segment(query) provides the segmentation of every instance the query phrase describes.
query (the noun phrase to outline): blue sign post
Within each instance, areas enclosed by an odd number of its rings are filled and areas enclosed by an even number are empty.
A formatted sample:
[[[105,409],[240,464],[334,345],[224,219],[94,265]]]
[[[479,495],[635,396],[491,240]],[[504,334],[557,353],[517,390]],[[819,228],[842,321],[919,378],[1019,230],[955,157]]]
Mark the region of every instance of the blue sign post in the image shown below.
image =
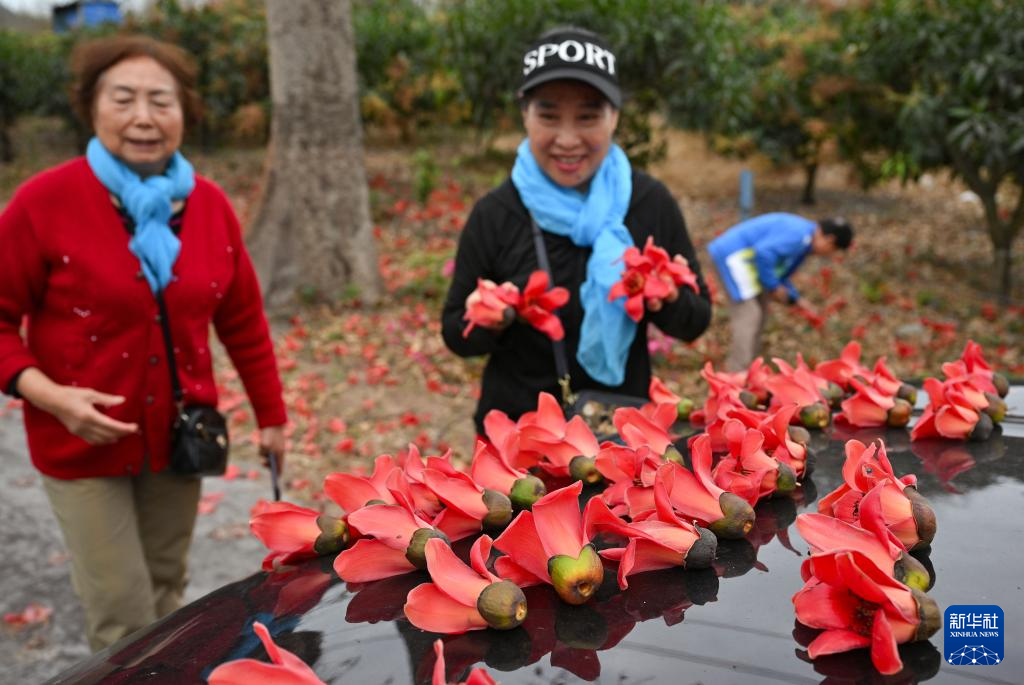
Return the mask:
[[[740,221],[750,218],[753,212],[754,204],[754,185],[753,172],[749,170],[743,169],[740,175],[740,192],[739,199]]]

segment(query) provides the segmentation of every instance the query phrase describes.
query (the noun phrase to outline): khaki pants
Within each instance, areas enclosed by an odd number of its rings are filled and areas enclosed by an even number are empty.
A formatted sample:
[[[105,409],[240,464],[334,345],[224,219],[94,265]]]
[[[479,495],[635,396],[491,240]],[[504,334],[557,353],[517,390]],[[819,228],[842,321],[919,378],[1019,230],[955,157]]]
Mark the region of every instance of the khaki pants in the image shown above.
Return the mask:
[[[769,304],[769,297],[765,292],[757,296],[740,302],[730,302],[729,312],[731,337],[729,353],[726,362],[726,370],[731,372],[746,371],[753,359],[760,354],[762,334]]]
[[[85,609],[87,638],[92,649],[98,651],[134,631],[173,611],[180,606],[187,581],[187,557],[196,516],[201,484],[199,479],[185,478],[164,472],[154,474],[147,470],[138,476],[62,480],[43,476],[43,483],[72,558],[72,584]]]

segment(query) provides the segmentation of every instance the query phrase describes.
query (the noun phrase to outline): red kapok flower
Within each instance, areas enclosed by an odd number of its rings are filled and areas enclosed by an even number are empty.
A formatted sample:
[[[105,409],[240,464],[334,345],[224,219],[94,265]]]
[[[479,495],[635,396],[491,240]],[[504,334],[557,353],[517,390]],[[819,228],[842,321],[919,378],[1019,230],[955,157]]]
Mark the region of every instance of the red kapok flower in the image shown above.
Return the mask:
[[[885,525],[881,509],[881,489],[876,487],[864,497],[861,503],[859,526],[821,514],[800,514],[796,521],[798,530],[815,555],[830,554],[846,550],[855,550],[866,556],[879,568],[898,581],[925,592],[930,587],[931,581],[930,575],[921,563],[907,553],[903,544]],[[801,571],[804,581],[809,580],[811,573],[808,559],[802,567]]]
[[[854,524],[860,519],[863,497],[874,488],[879,488],[882,515],[886,525],[907,549],[927,546],[934,537],[936,530],[935,514],[926,499],[917,492],[915,475],[909,474],[901,478],[897,478],[887,457],[884,444],[880,441],[867,447],[855,439],[846,443],[846,460],[843,467],[844,483],[817,502],[819,512]]]
[[[628,587],[628,575],[681,566],[694,570],[710,567],[717,550],[717,538],[708,530],[683,521],[674,513],[663,481],[654,484],[655,511],[648,517],[628,523],[613,514],[602,500],[594,498],[589,501],[585,514],[585,525],[588,537],[592,537],[597,533],[607,533],[628,539],[626,547],[607,548],[601,551],[601,556],[619,562],[618,581],[621,590]]]
[[[474,481],[485,488],[506,494],[516,509],[530,509],[535,502],[547,492],[543,481],[524,470],[512,466],[501,450],[493,448],[482,441],[478,441],[471,466],[470,474]]]
[[[589,458],[595,457],[600,447],[596,438],[581,416],[575,416],[567,422],[560,404],[551,394],[543,392],[538,395],[538,407],[536,411],[527,413],[520,417],[518,424],[520,450],[540,454],[538,465],[552,475],[564,477],[570,475],[569,465],[575,457],[581,456]]]
[[[941,382],[934,378],[926,378],[923,384],[930,400],[923,413],[911,432],[911,441],[927,438],[944,438],[958,440],[967,440],[981,419],[981,414],[965,393],[954,384]]]
[[[860,363],[861,351],[861,346],[859,342],[854,340],[849,342],[841,352],[839,358],[822,361],[815,366],[815,374],[835,383],[844,389],[848,389],[850,379],[858,375],[866,379],[870,371]]]
[[[795,471],[785,463],[779,461],[764,451],[764,435],[759,429],[746,427],[740,420],[731,419],[725,423],[723,431],[728,441],[729,453],[713,468],[712,475],[715,483],[724,489],[741,497],[752,506],[759,500],[778,492],[785,494],[792,492],[797,485],[797,477]]]
[[[424,470],[424,481],[427,486],[446,507],[433,521],[434,527],[444,532],[452,542],[474,535],[484,529],[502,529],[512,520],[512,506],[508,496],[496,490],[486,489],[482,487],[466,474],[457,472],[449,474],[433,469]]]
[[[645,300],[666,298],[671,291],[675,272],[664,265],[669,262],[666,251],[653,245],[653,239],[649,238],[643,253],[634,246],[627,248],[621,258],[626,267],[620,279],[609,291],[608,300],[613,301],[626,296],[625,308],[627,315],[635,321],[639,321],[643,316]],[[686,279],[685,274],[680,274],[681,278]],[[695,276],[692,288],[696,286]]]
[[[549,279],[548,275],[545,271],[539,270],[531,274],[516,309],[518,315],[547,336],[556,341],[563,339],[564,331],[560,318],[553,311],[567,304],[569,298],[569,291],[562,287],[554,287],[548,291]]]
[[[285,502],[266,503],[250,521],[250,527],[253,533],[270,551],[262,564],[263,570],[271,570],[278,565],[285,565],[306,559],[339,552],[349,543],[350,534],[345,520],[322,514],[318,511]]]
[[[887,675],[897,673],[903,668],[896,645],[907,642],[926,639],[938,629],[941,618],[936,602],[921,592],[907,587],[890,577],[859,552],[851,550],[831,555],[810,558],[810,570],[813,577],[793,597],[797,620],[809,627],[825,630],[808,645],[808,654],[813,659],[823,655],[870,647],[872,661],[880,673]]]
[[[685,520],[696,520],[709,529],[719,538],[734,539],[742,538],[753,526],[755,516],[750,504],[737,495],[726,491],[715,483],[711,473],[712,454],[709,435],[701,434],[691,440],[690,445],[693,473],[675,462],[667,462],[658,470],[657,479],[663,479],[673,507]]]
[[[253,622],[253,629],[263,644],[271,660],[270,664],[253,659],[239,659],[222,664],[214,669],[207,678],[208,685],[258,685],[264,683],[272,683],[276,685],[325,685],[316,675],[314,671],[294,654],[276,645],[273,641],[266,627],[261,622]]]
[[[562,600],[570,604],[582,604],[592,596],[603,580],[603,567],[597,553],[585,535],[578,499],[583,483],[578,481],[572,485],[549,493],[534,504],[531,511],[523,511],[495,541],[494,546],[507,555],[498,559],[494,565],[499,575],[523,587],[540,583],[551,584]]]
[[[364,507],[370,502],[378,501],[388,504],[394,504],[395,500],[388,487],[389,475],[398,468],[390,455],[380,455],[375,459],[373,475],[368,477],[339,472],[331,473],[325,477],[323,486],[325,494],[341,507],[346,512],[352,512]]]
[[[463,332],[463,336],[467,338],[475,326],[493,327],[513,317],[521,298],[518,287],[509,282],[498,285],[487,279],[478,279],[478,286],[469,299],[475,300],[468,305],[463,318],[469,322]]]
[[[859,381],[855,378],[850,378],[849,383],[855,390],[854,395],[842,402],[842,412],[838,417],[856,427],[874,427],[887,425],[889,412],[895,405],[895,399],[891,396],[886,395],[874,388]]]
[[[350,548],[339,554],[334,563],[334,570],[343,581],[350,582],[368,582],[427,568],[424,553],[425,542],[434,536],[447,540],[444,534],[413,513],[411,504],[403,499],[400,505],[373,505],[351,513],[348,519],[361,533],[375,539],[363,538]]]
[[[453,634],[490,627],[503,630],[513,629],[521,624],[527,615],[526,599],[519,587],[492,574],[486,567],[492,544],[491,538],[483,534],[474,544],[470,552],[471,566],[467,566],[454,553],[449,546],[437,539],[428,540],[425,549],[427,569],[433,582],[419,585],[409,592],[404,613],[413,625],[429,632]]]

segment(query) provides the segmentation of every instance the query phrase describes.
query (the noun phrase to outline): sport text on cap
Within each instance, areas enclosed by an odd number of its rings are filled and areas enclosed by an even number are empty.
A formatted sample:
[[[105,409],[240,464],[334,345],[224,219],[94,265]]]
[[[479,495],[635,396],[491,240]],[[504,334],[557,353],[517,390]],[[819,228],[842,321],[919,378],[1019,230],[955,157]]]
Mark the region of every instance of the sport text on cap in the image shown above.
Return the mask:
[[[557,43],[545,43],[527,52],[524,56],[524,63],[523,76],[528,76],[536,69],[550,63],[548,58],[557,57],[557,61],[567,64],[583,62],[604,72],[614,79],[615,75],[615,56],[610,50],[589,41],[582,43],[574,39],[570,39]]]

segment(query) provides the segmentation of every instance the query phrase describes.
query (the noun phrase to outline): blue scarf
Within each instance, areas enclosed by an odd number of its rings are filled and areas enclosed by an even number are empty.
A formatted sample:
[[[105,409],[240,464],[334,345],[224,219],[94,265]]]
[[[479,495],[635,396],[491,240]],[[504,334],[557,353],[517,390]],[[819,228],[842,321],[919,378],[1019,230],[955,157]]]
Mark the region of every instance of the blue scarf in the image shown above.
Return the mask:
[[[129,250],[138,257],[144,274],[153,292],[157,293],[163,290],[171,280],[173,266],[180,251],[180,241],[168,224],[172,214],[172,202],[186,198],[195,186],[193,166],[178,152],[174,153],[164,174],[149,177],[144,180],[107,150],[94,136],[87,146],[86,157],[91,170],[104,186],[117,197],[135,223],[135,232],[129,243]]]
[[[629,161],[619,146],[613,144],[593,178],[586,194],[554,184],[543,172],[532,155],[527,139],[519,145],[512,173],[512,180],[528,210],[541,228],[552,233],[569,237],[576,246],[593,248],[587,267],[587,277],[579,290],[584,313],[577,355],[578,362],[591,377],[607,386],[618,386],[623,383],[628,352],[636,334],[637,325],[625,312],[624,299],[608,302],[609,289],[620,279],[623,267],[618,261],[626,249],[634,244],[630,233],[623,223],[632,193],[632,173]]]

